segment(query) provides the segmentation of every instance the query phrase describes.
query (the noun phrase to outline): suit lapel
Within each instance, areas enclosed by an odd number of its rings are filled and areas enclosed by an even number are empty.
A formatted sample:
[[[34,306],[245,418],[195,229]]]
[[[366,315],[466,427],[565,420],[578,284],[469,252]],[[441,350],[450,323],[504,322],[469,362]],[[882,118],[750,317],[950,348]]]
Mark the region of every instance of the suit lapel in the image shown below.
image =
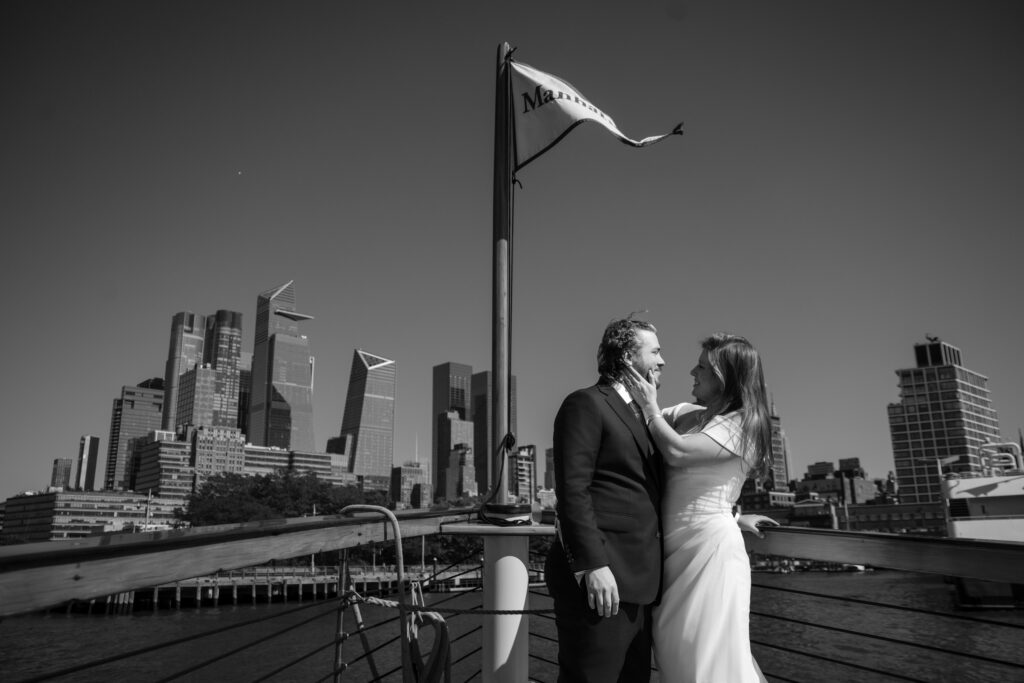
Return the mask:
[[[649,436],[630,406],[623,401],[614,388],[608,385],[602,384],[598,386],[608,404],[631,432],[641,453],[646,459],[651,453],[653,449]]]

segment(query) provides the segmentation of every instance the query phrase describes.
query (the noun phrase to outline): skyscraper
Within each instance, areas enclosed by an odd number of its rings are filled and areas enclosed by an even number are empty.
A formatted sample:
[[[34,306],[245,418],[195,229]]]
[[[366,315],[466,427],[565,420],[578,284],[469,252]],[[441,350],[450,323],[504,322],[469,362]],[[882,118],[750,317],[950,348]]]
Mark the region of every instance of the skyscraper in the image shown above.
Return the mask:
[[[1001,441],[998,417],[990,402],[986,377],[963,366],[960,349],[930,336],[926,343],[914,344],[916,367],[895,370],[899,379],[900,401],[887,406],[899,492],[900,503],[920,503],[941,501],[940,472],[978,473],[982,471],[978,450],[979,446],[989,441]]]
[[[110,490],[125,490],[129,487],[130,462],[132,455],[132,440],[146,435],[161,428],[164,397],[163,381],[160,377],[145,381],[134,387],[123,386],[120,398],[114,399],[113,403],[104,488]]]
[[[212,406],[211,424],[202,426],[226,427],[237,428],[240,394],[240,367],[242,336],[242,313],[222,309],[207,318],[207,339],[204,352],[204,363],[215,370]]]
[[[773,462],[769,479],[772,489],[778,491],[787,491],[790,478],[788,462],[788,443],[779,417],[776,413],[773,400],[770,414],[772,441]]]
[[[243,435],[248,435],[249,431],[250,394],[252,387],[252,367],[253,353],[243,351],[240,356],[239,365],[239,388],[238,419],[237,426]]]
[[[474,423],[474,459],[479,495],[486,495],[489,491],[495,474],[491,469],[494,458],[494,436],[492,435],[493,413],[491,371],[483,371],[472,375],[471,394],[472,419]],[[510,399],[509,403],[510,417],[508,421],[511,432],[515,435],[517,428],[516,378],[513,374],[510,378]],[[505,435],[498,435],[499,439]]]
[[[53,460],[53,464],[50,487],[69,489],[71,486],[71,475],[73,462],[71,458],[59,458]]]
[[[206,335],[206,317],[185,311],[175,314],[172,319],[169,348],[164,377],[164,405],[160,429],[173,431],[176,427],[176,416],[178,397],[179,376],[202,362]]]
[[[356,349],[354,353],[339,440],[348,459],[348,471],[362,477],[364,488],[388,491],[390,480],[393,463],[393,450],[397,385],[397,365],[394,361]]]
[[[554,472],[554,450],[552,446],[545,449],[545,453],[544,488],[546,489],[553,490],[555,485]]]
[[[211,315],[199,315],[186,311],[175,314],[171,321],[171,340],[164,380],[164,416],[161,422],[163,430],[182,432],[186,427],[237,427],[239,422],[239,407],[241,383],[240,358],[242,354],[242,313],[222,309]]]
[[[257,308],[251,381],[249,431],[248,438],[254,445],[278,447],[291,450],[314,451],[312,394],[313,390],[314,362],[308,338],[299,332],[299,323],[313,317],[296,311],[293,281],[259,294]]]
[[[441,416],[446,416],[451,410],[456,413],[455,420],[468,421],[472,419],[471,410],[472,367],[464,364],[448,362],[434,366],[432,388],[432,409],[431,416],[433,433],[430,462],[433,473],[433,485],[436,495],[443,495],[444,491],[439,488],[438,479],[441,470],[448,460],[448,450],[453,442],[449,440],[448,449],[439,447],[442,436],[439,430],[443,424]],[[474,444],[471,437],[467,444],[472,448]]]
[[[433,417],[451,410],[458,412],[459,419],[466,420],[471,419],[471,407],[472,367],[464,364],[448,362],[433,367],[433,390],[432,413]]]
[[[457,489],[456,497],[467,491],[472,491],[474,496],[478,491],[475,470],[475,461],[470,463],[474,478],[473,482],[463,483],[461,487],[457,487],[452,482],[463,479],[463,471],[448,472],[453,462],[457,468],[463,467],[463,461],[467,455],[473,458],[474,428],[473,422],[461,418],[458,410],[453,409],[437,415],[434,422],[435,443],[434,448],[437,454],[433,461],[433,490],[436,496],[446,497],[450,502],[454,500],[451,493]],[[459,456],[453,460],[453,455],[458,450]]]
[[[242,313],[221,309],[209,317],[181,311],[172,318],[170,344],[164,379],[165,396],[162,423],[163,430],[181,431],[187,426],[237,427],[239,421],[238,416],[240,397],[240,365],[242,330]]]
[[[84,434],[80,440],[77,462],[77,468],[73,487],[81,491],[94,491],[99,443],[99,437]]]

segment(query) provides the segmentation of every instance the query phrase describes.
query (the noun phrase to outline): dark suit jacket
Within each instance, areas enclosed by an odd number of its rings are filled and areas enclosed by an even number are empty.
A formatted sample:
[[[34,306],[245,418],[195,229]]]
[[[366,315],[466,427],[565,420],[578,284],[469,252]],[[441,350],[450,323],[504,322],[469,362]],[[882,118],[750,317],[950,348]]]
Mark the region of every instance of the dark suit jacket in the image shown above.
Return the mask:
[[[553,592],[577,590],[573,572],[609,565],[616,580],[620,601],[644,605],[656,602],[660,595],[662,564],[660,509],[662,469],[661,457],[640,420],[610,385],[600,383],[571,394],[564,400],[555,420],[553,446],[557,511],[561,542],[552,545],[549,567],[557,576],[547,577]]]

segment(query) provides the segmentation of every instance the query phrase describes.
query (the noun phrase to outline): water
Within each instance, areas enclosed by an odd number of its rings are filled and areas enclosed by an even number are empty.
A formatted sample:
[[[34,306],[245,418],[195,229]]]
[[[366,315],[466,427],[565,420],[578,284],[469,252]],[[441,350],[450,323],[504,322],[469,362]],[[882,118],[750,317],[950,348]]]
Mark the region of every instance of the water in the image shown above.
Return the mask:
[[[312,603],[269,604],[146,612],[117,616],[49,614],[9,618],[0,623],[0,677],[12,683],[71,665],[265,617],[278,617],[235,631],[230,631],[53,680],[82,682],[101,681],[157,681],[212,658],[214,665],[174,679],[184,681],[254,681],[323,645],[322,652],[269,678],[274,681],[315,681],[328,677],[333,663],[332,639],[336,623],[332,600]],[[755,588],[751,610],[789,619],[822,623],[854,632],[843,633],[762,616],[751,616],[755,655],[767,675],[798,681],[892,681],[899,680],[988,682],[1020,680],[1024,671],[957,657],[946,651],[968,651],[1024,664],[1023,630],[779,592]],[[754,574],[755,584],[796,589],[976,617],[1024,626],[1024,611],[958,612],[953,608],[949,586],[939,577],[880,571],[863,573]],[[464,659],[454,665],[453,681],[467,681],[480,666],[479,617],[449,614],[453,660]],[[478,593],[427,595],[428,604],[467,609],[481,604]],[[374,656],[380,673],[400,665],[398,649],[392,645]],[[553,666],[531,658],[531,675],[538,681],[554,682],[557,674]],[[541,638],[531,638],[531,654],[552,661],[556,656],[556,645]],[[395,616],[394,609],[366,605],[361,608],[367,625]],[[288,632],[227,658],[224,653],[247,642],[295,625]],[[531,633],[554,637],[554,624],[548,617],[531,615]],[[870,638],[874,634],[935,646],[943,651],[901,647]],[[354,663],[342,680],[363,681],[373,677],[365,661]],[[372,647],[396,636],[395,622],[367,634]],[[344,661],[351,662],[364,650],[354,638],[344,645]],[[903,678],[846,667],[827,661],[832,658],[846,660]],[[824,660],[788,652],[778,647],[816,651]],[[547,598],[535,597],[532,608],[550,607]],[[349,611],[344,629],[353,632],[355,624]],[[423,636],[425,649],[429,649],[430,629]],[[385,680],[400,681],[400,673]]]

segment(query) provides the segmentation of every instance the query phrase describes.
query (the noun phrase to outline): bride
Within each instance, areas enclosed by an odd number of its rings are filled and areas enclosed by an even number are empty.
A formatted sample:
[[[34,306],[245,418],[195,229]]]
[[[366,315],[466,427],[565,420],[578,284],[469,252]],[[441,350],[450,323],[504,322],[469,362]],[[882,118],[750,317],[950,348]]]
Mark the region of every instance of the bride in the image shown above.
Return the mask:
[[[732,511],[747,477],[766,478],[772,464],[771,427],[759,354],[744,337],[718,333],[702,341],[700,358],[691,372],[696,405],[685,403],[664,410],[658,409],[656,385],[631,368],[625,384],[642,409],[651,434],[663,454],[667,473],[662,505],[664,532],[664,587],[661,601],[654,611],[654,650],[662,680],[683,683],[754,683],[766,681],[749,650],[749,611],[751,585],[749,559]],[[775,523],[768,517],[758,517],[758,523]]]

